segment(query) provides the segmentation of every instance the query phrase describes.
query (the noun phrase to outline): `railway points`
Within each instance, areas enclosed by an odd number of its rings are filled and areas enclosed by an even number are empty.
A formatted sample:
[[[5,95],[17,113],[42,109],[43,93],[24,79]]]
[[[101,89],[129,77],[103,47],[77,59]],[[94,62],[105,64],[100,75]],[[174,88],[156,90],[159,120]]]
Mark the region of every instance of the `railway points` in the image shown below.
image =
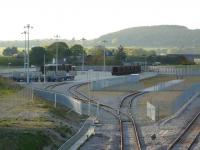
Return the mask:
[[[198,90],[200,79],[197,75],[189,75],[179,78],[175,75],[169,74],[164,74],[163,70],[162,74],[154,73],[156,72],[142,73],[141,72],[138,83],[122,83],[116,86],[116,85],[105,87],[99,90],[95,90],[91,88],[91,82],[99,80],[110,79],[117,78],[116,76],[112,76],[110,72],[105,73],[93,71],[87,72],[77,72],[75,79],[71,81],[53,82],[32,82],[30,86],[43,89],[62,93],[86,104],[93,112],[87,114],[94,116],[97,123],[94,120],[95,130],[95,135],[90,137],[80,148],[81,150],[96,149],[118,149],[122,150],[131,149],[145,149],[149,150],[154,149],[178,149],[189,149],[198,146],[199,130],[196,134],[191,131],[188,132],[195,138],[190,138],[191,146],[187,146],[188,140],[180,140],[181,142],[171,148],[170,145],[172,145],[174,140],[178,138],[183,129],[187,126],[191,118],[196,114],[198,109],[200,106],[200,98],[198,97],[188,106],[184,112],[167,123],[165,124],[161,124],[164,120],[175,113],[183,106],[184,102],[180,101],[188,101]],[[148,100],[156,107],[156,120],[154,121],[149,119],[146,114],[146,106]],[[171,107],[177,105],[174,110],[168,113],[166,111],[171,109]],[[89,105],[93,105],[91,109]]]

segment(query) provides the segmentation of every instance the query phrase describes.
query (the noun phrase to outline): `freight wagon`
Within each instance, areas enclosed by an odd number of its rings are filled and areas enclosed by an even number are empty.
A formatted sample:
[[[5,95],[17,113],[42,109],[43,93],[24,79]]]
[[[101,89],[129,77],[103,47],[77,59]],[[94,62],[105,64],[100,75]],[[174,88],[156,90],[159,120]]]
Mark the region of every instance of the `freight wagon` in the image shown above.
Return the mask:
[[[141,66],[137,65],[133,65],[135,66],[114,66],[112,69],[112,75],[123,75],[136,74],[141,73]]]

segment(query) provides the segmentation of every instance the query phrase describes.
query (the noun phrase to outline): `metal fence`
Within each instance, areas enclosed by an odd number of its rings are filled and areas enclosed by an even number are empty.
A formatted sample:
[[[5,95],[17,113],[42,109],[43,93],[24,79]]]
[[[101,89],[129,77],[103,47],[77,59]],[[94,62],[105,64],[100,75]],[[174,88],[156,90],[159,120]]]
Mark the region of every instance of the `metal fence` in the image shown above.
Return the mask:
[[[84,123],[77,133],[68,140],[62,145],[61,146],[58,150],[69,150],[76,142],[80,140],[80,138],[84,136],[89,131],[91,127],[91,125],[93,122],[92,118],[88,118]],[[84,142],[83,140],[81,143]]]
[[[148,66],[148,71],[158,72],[160,74],[177,75],[178,76],[193,76],[200,75],[200,66],[190,65],[192,66],[185,65],[187,66],[178,66],[180,67],[174,66]]]
[[[103,66],[86,66],[85,64],[84,69],[84,71],[91,70],[91,69],[95,71],[103,71]],[[112,71],[112,67],[114,66],[105,66],[105,71]],[[82,71],[82,66],[78,66],[75,68],[79,71]]]
[[[72,148],[72,146],[76,145],[77,147],[76,142],[80,140],[81,140],[79,144],[82,143],[84,143],[94,131],[94,128],[92,127],[93,121],[91,118],[96,116],[99,115],[99,104],[87,103],[74,99],[74,98],[67,95],[62,94],[64,93],[59,93],[51,91],[49,91],[38,89],[34,89],[34,95],[50,101],[53,102],[54,102],[55,108],[57,103],[58,103],[65,106],[70,109],[80,114],[83,114],[91,116],[90,118],[86,120],[84,124],[82,126],[77,133],[64,143],[59,149],[60,150],[67,150]]]

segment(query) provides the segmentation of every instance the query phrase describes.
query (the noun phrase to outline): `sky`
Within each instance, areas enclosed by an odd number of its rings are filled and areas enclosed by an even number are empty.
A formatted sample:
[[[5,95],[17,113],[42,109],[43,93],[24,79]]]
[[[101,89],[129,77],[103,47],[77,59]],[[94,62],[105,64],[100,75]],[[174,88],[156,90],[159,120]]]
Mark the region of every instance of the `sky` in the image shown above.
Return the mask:
[[[183,25],[191,29],[195,29],[200,28],[200,14],[199,12],[200,0],[0,0],[0,17],[1,21],[0,30],[0,40],[22,40],[25,38],[21,33],[25,30],[24,27],[26,24],[30,24],[34,27],[30,31],[30,39],[36,39],[53,38],[57,33],[63,39],[80,39],[83,37],[87,39],[93,39],[105,34],[131,27],[157,25]]]

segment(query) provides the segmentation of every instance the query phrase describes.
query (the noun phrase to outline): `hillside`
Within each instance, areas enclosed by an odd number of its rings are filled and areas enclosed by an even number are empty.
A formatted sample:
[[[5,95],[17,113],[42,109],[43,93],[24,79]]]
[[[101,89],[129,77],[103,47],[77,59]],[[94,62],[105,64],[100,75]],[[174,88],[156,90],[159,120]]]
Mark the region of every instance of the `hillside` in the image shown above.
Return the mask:
[[[120,45],[120,44],[126,47],[146,47],[155,48],[153,47],[160,48],[170,48],[174,47],[183,48],[191,48],[200,47],[200,29],[191,30],[186,27],[182,26],[174,25],[161,25],[157,26],[151,26],[135,27],[122,30],[104,35],[96,39],[91,40],[87,40],[84,42],[84,46],[88,47],[92,47],[96,45],[102,44],[102,40],[107,40],[106,46],[109,47],[116,47]],[[38,39],[36,40],[31,40],[30,43],[30,47],[37,46],[46,46],[56,41],[54,40],[56,39]],[[16,46],[22,48],[24,47],[24,41],[19,41],[15,40],[17,41],[0,41],[0,47]],[[74,40],[76,39],[69,40],[65,39],[61,39],[59,40],[65,42],[70,46],[71,46],[77,43],[82,44],[81,40]]]
[[[104,35],[95,40],[95,42],[99,42],[103,40],[107,40],[108,41],[107,45],[112,46],[116,46],[120,44],[131,47],[133,46],[146,47],[200,47],[200,31],[199,29],[193,30],[187,28],[183,26],[171,25],[162,25],[158,26],[151,26],[137,27],[125,29],[120,31]]]

